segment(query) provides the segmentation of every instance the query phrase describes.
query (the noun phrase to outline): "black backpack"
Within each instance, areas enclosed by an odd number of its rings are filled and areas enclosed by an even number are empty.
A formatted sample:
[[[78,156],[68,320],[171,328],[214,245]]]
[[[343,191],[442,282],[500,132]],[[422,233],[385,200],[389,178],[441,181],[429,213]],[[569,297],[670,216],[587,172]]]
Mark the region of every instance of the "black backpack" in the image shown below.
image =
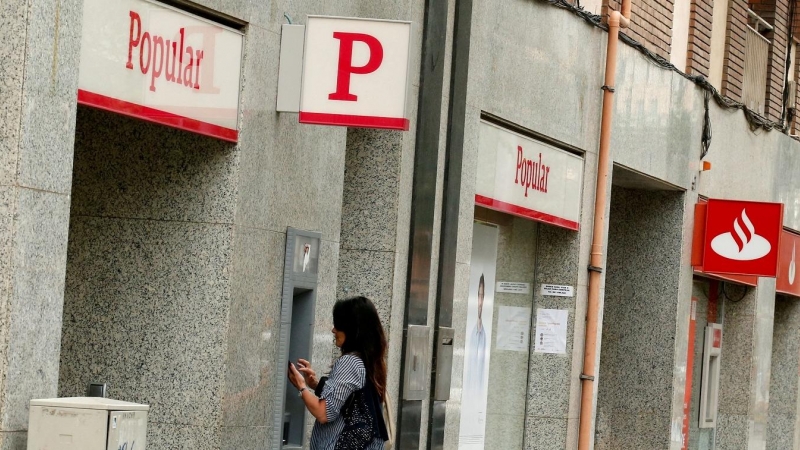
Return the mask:
[[[344,421],[344,427],[337,440],[334,450],[365,450],[375,438],[381,438],[385,443],[389,438],[383,415],[380,398],[372,382],[367,378],[365,386],[351,395],[342,407],[341,414]],[[322,378],[319,383],[317,391],[321,392],[327,378]]]

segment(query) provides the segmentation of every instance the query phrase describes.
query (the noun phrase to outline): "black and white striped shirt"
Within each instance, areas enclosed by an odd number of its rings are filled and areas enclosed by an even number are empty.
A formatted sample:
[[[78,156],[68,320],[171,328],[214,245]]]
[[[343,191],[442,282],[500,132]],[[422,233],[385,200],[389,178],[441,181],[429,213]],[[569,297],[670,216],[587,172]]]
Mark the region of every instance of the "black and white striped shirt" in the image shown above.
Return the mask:
[[[323,424],[316,421],[312,430],[310,446],[310,450],[333,450],[337,440],[344,427],[344,420],[340,412],[348,397],[354,392],[363,388],[366,381],[366,370],[362,360],[354,355],[342,355],[334,364],[328,379],[325,384],[320,398],[326,400],[326,409],[327,423]],[[376,438],[367,448],[367,450],[384,450],[384,444],[380,438]]]

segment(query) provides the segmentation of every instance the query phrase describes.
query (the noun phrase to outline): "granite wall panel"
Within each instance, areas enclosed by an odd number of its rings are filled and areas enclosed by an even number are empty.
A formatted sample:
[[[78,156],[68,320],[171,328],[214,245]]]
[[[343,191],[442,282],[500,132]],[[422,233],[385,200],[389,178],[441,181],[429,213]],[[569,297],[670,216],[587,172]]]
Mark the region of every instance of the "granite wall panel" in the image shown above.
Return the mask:
[[[498,349],[498,338],[501,328],[505,326],[499,319],[501,311],[506,307],[525,308],[531,311],[529,327],[533,327],[536,313],[534,298],[536,280],[538,231],[541,227],[535,222],[503,215],[492,215],[498,219],[499,235],[495,281],[525,282],[530,284],[532,290],[527,294],[502,293],[495,291],[494,299],[492,336],[487,336],[491,352],[488,380],[488,397],[486,413],[485,449],[490,450],[500,450],[510,448],[521,448],[525,440],[526,425],[529,420],[530,402],[541,401],[542,391],[533,392],[532,387],[551,382],[558,383],[558,376],[552,382],[542,375],[541,370],[530,370],[532,356],[527,352]],[[548,415],[545,410],[533,409],[544,415]],[[486,210],[475,212],[486,214]],[[534,334],[529,331],[529,338]]]
[[[55,396],[57,392],[66,253],[68,229],[77,78],[82,2],[78,0],[49,0],[38,2],[4,2],[0,9],[0,260],[0,405],[0,447],[4,450],[21,450],[25,449],[29,399]]]
[[[775,302],[772,354],[772,370],[769,389],[769,411],[767,435],[767,448],[771,450],[796,448],[800,443],[795,443],[795,436],[797,432],[798,409],[800,370],[800,301],[793,297],[778,295]]]
[[[28,402],[31,398],[55,396],[58,376],[58,357],[60,350],[60,334],[64,286],[63,273],[67,250],[66,246],[69,212],[68,197],[61,195],[18,187],[13,226],[13,250],[9,256],[13,264],[7,307],[8,328],[6,332],[5,387],[0,409],[0,426],[2,430],[18,431],[27,429],[28,415]]]
[[[749,288],[726,283],[723,290],[724,304],[723,356],[721,360],[719,411],[716,439],[724,448],[736,448],[741,445],[756,449],[766,449],[770,383],[772,368],[772,349],[775,294],[775,279],[760,278],[758,288]]]
[[[76,216],[105,217],[209,223],[233,223],[236,202],[239,155],[230,143],[86,107],[79,107],[76,126],[74,181],[72,214]]]
[[[18,158],[24,77],[28,7],[27,2],[4,2],[0,8],[0,77],[2,89],[0,89],[0,185],[9,186],[16,183],[17,164]]]
[[[225,376],[234,253],[244,245],[236,237],[234,222],[239,154],[234,146],[212,139],[87,108],[80,108],[76,129],[75,162],[64,309],[59,396],[83,395],[89,382],[108,382],[110,397],[151,405],[148,447],[155,449],[178,448],[219,448],[225,396],[230,380]],[[237,266],[237,272],[245,272],[247,267]],[[237,295],[244,289],[237,283]]]
[[[611,195],[608,248],[598,392],[596,449],[668,448],[671,436],[673,373],[679,288],[684,211],[683,194],[678,192],[638,191],[614,186]]]
[[[700,403],[703,360],[705,341],[705,330],[708,322],[710,301],[709,299],[710,287],[708,279],[697,278],[694,282],[692,296],[697,299],[695,315],[696,320],[694,346],[694,363],[692,369],[692,389],[689,422],[689,449],[712,448],[715,430],[711,428],[699,428],[700,414]],[[719,315],[716,323],[722,323],[723,316]],[[716,302],[717,308],[722,305]]]
[[[573,351],[575,344],[575,328],[583,324],[584,315],[576,314],[579,304],[585,304],[586,296],[586,288],[580,285],[580,271],[578,265],[581,253],[579,249],[582,233],[542,224],[538,227],[535,282],[532,287],[534,294],[534,317],[536,309],[556,309],[568,311],[568,321],[566,351],[564,355],[534,353],[535,343],[531,343],[526,421],[526,448],[535,449],[565,448],[566,444],[568,418],[570,414],[572,389],[575,381]],[[542,284],[552,284],[574,286],[574,297],[557,297],[543,296],[540,288]],[[542,423],[546,423],[550,427],[556,427],[553,440],[549,442],[541,439],[547,434],[547,427],[542,428]],[[532,325],[532,335],[536,325],[534,318]]]
[[[27,3],[26,31],[23,87],[21,103],[19,142],[16,171],[17,183],[23,186],[68,195],[71,188],[74,132],[76,112],[76,96],[80,50],[82,11],[83,2],[79,0],[48,0]]]
[[[164,425],[214,428],[221,418],[221,402],[224,380],[225,339],[230,293],[231,226],[98,218],[76,218],[72,219],[65,303],[59,395],[80,397],[91,382],[108,382],[110,397],[151,405],[150,422]]]
[[[395,408],[399,408],[400,372],[405,311],[406,275],[408,264],[408,240],[413,163],[413,134],[378,130],[348,129],[345,155],[343,200],[341,204],[341,238],[338,249],[338,265],[336,299],[362,295],[371,299],[375,304],[389,341],[388,356],[388,389]],[[325,323],[330,324],[331,303],[326,311]],[[423,420],[423,433],[427,422]],[[335,350],[330,355],[339,356]],[[330,335],[330,325],[326,331]]]
[[[278,354],[278,335],[282,287],[282,280],[277,274],[282,274],[284,262],[285,234],[236,226],[234,233],[234,252],[237,256],[232,265],[231,284],[231,301],[228,319],[227,344],[224,397],[222,402],[223,424],[231,434],[233,429],[263,427],[271,434],[273,395],[277,383],[284,380],[283,373],[278,371],[274,362]]]

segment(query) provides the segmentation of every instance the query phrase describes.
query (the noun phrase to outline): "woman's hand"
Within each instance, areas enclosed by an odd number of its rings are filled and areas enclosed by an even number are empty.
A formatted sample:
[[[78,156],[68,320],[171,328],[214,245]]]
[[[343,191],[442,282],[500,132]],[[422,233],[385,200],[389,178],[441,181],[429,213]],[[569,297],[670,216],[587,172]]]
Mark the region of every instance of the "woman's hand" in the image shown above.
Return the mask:
[[[326,400],[317,398],[312,392],[310,393],[301,392],[301,397],[308,410],[317,421],[321,423],[327,423],[327,404]],[[288,377],[290,381],[299,391],[309,386],[304,376],[293,363],[290,362]],[[313,370],[309,366],[307,361],[299,360],[303,366],[302,370],[308,371],[308,376],[314,379],[316,385],[316,377]]]
[[[289,368],[288,377],[290,382],[299,390],[304,389],[307,385],[303,375],[300,373],[294,363],[290,363]]]
[[[303,359],[299,359],[299,371],[302,375],[308,387],[312,389],[316,390],[319,381],[314,370],[313,370],[309,361]]]

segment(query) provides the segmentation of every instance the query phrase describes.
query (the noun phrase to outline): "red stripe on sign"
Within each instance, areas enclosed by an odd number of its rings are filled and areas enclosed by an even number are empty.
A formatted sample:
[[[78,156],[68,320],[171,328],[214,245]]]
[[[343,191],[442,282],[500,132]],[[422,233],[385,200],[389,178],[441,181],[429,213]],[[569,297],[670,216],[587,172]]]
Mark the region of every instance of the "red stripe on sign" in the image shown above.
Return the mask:
[[[238,143],[238,130],[232,129],[163,111],[79,89],[78,94],[78,104],[88,106],[163,125],[231,142]]]
[[[517,216],[534,220],[554,225],[576,231],[580,230],[578,222],[562,218],[549,214],[537,211],[476,194],[475,199],[476,204],[480,205],[493,210],[503,212]]]
[[[338,114],[316,113],[299,111],[299,122],[306,124],[354,127],[365,128],[373,128],[408,131],[410,126],[408,118],[395,118],[368,116]]]

